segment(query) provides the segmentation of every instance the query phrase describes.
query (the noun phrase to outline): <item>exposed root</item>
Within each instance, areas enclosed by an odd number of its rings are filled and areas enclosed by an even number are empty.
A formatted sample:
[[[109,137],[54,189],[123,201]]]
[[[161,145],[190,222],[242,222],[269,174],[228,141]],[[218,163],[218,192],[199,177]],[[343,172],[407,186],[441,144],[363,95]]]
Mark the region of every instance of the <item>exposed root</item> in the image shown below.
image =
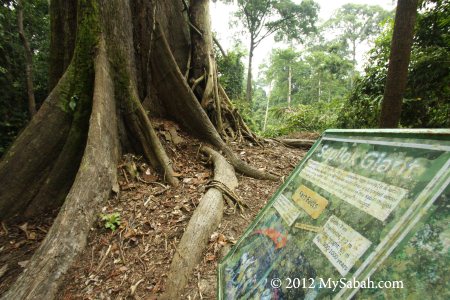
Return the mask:
[[[237,171],[249,176],[260,179],[278,180],[278,177],[253,168],[238,158],[222,139],[208,117],[193,93],[176,63],[163,32],[159,26],[157,26],[157,34],[153,51],[152,64],[153,78],[157,78],[160,80],[155,85],[158,90],[158,94],[167,106],[169,112],[177,112],[172,116],[177,120],[194,134],[205,139],[223,152]]]
[[[221,147],[220,148],[224,153],[227,158],[237,171],[245,175],[258,179],[264,179],[276,181],[280,178],[279,177],[275,175],[270,174],[266,172],[261,171],[250,166],[246,163],[237,157],[231,149],[222,142],[223,143]]]
[[[197,79],[193,80],[191,89],[193,90],[191,91],[195,91],[195,90],[199,83],[200,83],[204,80],[205,76],[203,75],[201,76]]]
[[[73,119],[69,133],[62,150],[55,162],[47,178],[43,183],[39,191],[28,206],[24,214],[26,218],[38,215],[49,209],[59,208],[64,201],[72,185],[81,161],[86,143],[90,115],[92,107],[92,93],[86,97],[82,97],[77,101],[76,108],[73,114]],[[93,70],[85,77],[92,82],[94,74]],[[72,75],[71,81],[78,81],[76,73]]]
[[[95,61],[95,82],[92,113],[90,118],[87,142],[81,165],[73,185],[57,217],[43,242],[30,261],[24,271],[10,289],[3,295],[2,299],[54,299],[62,281],[63,277],[76,257],[85,247],[87,235],[94,219],[97,205],[107,199],[116,180],[116,167],[118,155],[118,140],[116,119],[109,116],[115,115],[114,92],[113,84],[109,71],[109,64],[106,56],[103,39],[99,46],[99,53]]]
[[[60,80],[48,97],[38,112],[19,136],[6,154],[0,161],[0,217],[4,220],[22,212],[33,198],[36,194],[47,177],[55,161],[61,152],[69,131],[71,122],[71,114],[62,109],[63,103],[62,99],[67,98],[67,90],[70,79],[69,70]],[[16,200],[21,198],[21,202]]]
[[[227,201],[229,203],[231,203],[231,206],[238,206],[242,212],[244,208],[248,207],[240,198],[235,192],[231,190],[225,185],[222,182],[214,180],[210,180],[205,186],[205,188],[209,188],[213,187],[219,189],[222,193],[224,197]]]
[[[276,141],[286,146],[288,146],[296,148],[310,148],[315,142],[315,140],[297,139],[273,139]]]
[[[222,104],[232,117],[233,125],[232,125],[238,133],[241,138],[243,133],[248,140],[258,145],[262,146],[262,140],[255,135],[245,122],[242,117],[232,103],[222,86],[218,84],[219,93],[223,100]]]
[[[172,163],[168,156],[157,135],[142,105],[139,100],[135,97],[133,97],[135,103],[134,104],[138,107],[136,112],[141,124],[143,127],[143,131],[145,135],[147,141],[150,142],[151,148],[163,172],[164,180],[173,186],[177,186],[179,182],[177,178],[174,176],[175,174],[172,167]]]
[[[187,283],[190,276],[195,267],[201,260],[203,252],[211,235],[216,229],[220,223],[223,216],[224,201],[222,191],[215,187],[211,187],[206,192],[192,216],[182,237],[173,258],[166,283],[167,288],[165,292],[159,299],[180,299],[183,290]],[[214,164],[214,181],[220,182],[229,190],[234,193],[235,188],[239,185],[232,166],[219,153],[207,147],[202,147],[201,151],[207,154],[211,157]]]

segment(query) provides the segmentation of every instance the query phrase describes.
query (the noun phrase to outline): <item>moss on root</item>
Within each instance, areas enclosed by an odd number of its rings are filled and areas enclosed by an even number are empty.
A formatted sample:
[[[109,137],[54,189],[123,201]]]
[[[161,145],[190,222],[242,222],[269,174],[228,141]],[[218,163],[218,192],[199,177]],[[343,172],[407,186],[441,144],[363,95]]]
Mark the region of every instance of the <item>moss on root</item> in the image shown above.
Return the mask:
[[[90,114],[90,108],[87,112],[86,108],[91,106],[94,82],[94,59],[101,32],[101,28],[98,5],[96,1],[80,0],[78,4],[79,23],[78,24],[75,48],[72,61],[66,72],[68,73],[69,80],[60,89],[60,103],[59,107],[65,112],[70,113],[74,113],[74,119],[79,115]]]
[[[67,81],[57,87],[59,96],[58,107],[71,116],[71,123],[69,131],[63,147],[54,164],[50,173],[37,194],[28,206],[25,215],[30,216],[37,214],[46,209],[59,207],[63,203],[76,175],[80,165],[86,143],[92,106],[93,92],[95,81],[94,59],[100,36],[99,14],[96,2],[84,0],[79,2],[78,10],[80,21],[78,28],[75,50],[71,63],[66,71]]]

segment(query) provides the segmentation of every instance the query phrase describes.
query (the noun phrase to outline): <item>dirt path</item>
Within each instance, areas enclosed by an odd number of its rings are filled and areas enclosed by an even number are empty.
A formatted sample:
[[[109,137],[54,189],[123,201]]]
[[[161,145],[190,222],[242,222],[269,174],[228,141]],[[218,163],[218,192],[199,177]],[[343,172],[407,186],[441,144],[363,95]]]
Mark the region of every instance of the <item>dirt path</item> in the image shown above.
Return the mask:
[[[200,142],[179,132],[182,141],[175,145],[170,141],[165,144],[174,161],[174,168],[182,184],[175,189],[161,184],[161,179],[154,173],[138,158],[126,155],[118,168],[120,179],[120,193],[110,200],[100,209],[104,215],[116,213],[120,216],[120,226],[114,231],[104,228],[105,222],[100,219],[91,230],[87,247],[67,276],[66,285],[60,293],[60,299],[154,299],[166,288],[165,281],[171,259],[191,215],[205,191],[205,186],[212,177],[212,168],[199,153]],[[238,175],[239,185],[236,192],[249,207],[242,213],[227,206],[221,226],[212,236],[202,262],[196,269],[185,292],[185,299],[216,299],[216,272],[217,264],[224,254],[239,238],[260,209],[264,206],[281,182],[261,181]],[[28,239],[24,231],[13,225],[7,235],[4,231],[0,231],[0,241],[6,245],[0,248],[0,293],[4,291],[22,269],[17,265],[20,261],[24,267],[27,260],[38,245],[50,223],[47,217],[44,222],[28,225],[36,235],[34,240]],[[234,145],[234,149],[240,158],[265,171],[269,171],[282,177],[287,176],[305,154],[306,150],[287,148],[280,145],[269,145],[264,148]],[[8,261],[8,271],[1,275],[1,269],[5,261],[6,253],[17,251],[14,259]]]

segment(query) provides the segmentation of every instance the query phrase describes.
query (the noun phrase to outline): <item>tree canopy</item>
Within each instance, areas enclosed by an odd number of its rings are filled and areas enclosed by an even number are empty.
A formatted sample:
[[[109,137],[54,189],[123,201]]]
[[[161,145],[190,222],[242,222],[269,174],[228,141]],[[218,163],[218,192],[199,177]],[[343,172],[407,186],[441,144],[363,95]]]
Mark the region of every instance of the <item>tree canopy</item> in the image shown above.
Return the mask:
[[[290,0],[238,0],[237,3],[239,8],[236,15],[243,23],[250,36],[249,54],[246,95],[248,101],[250,102],[252,98],[252,60],[254,51],[262,41],[273,34],[277,40],[296,40],[301,41],[307,35],[316,31],[316,23],[318,16],[319,5],[313,0],[304,0],[297,4]]]

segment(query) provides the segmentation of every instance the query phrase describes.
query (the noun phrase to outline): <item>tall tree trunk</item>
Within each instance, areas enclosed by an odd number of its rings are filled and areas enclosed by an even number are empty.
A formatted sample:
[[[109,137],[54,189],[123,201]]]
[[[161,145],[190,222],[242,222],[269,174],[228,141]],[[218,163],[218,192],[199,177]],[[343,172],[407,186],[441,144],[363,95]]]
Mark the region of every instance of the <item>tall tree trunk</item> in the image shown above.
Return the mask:
[[[269,85],[269,92],[267,98],[266,106],[265,110],[265,114],[263,128],[263,133],[264,131],[265,133],[268,120],[268,114],[270,102],[270,98],[272,89],[272,80]]]
[[[356,67],[356,41],[354,38],[352,41],[352,68],[350,74],[350,89],[354,88],[353,87],[355,73]]]
[[[17,13],[18,17],[18,21],[19,35],[24,47],[25,54],[26,68],[26,80],[28,100],[28,111],[30,119],[36,114],[36,105],[34,93],[33,76],[33,54],[28,40],[25,34],[24,27],[24,18],[23,14],[24,10],[24,0],[18,0]]]
[[[319,75],[318,88],[318,102],[320,102],[321,98],[321,91],[322,93],[321,86],[321,79]]]
[[[254,42],[253,37],[251,37],[249,53],[248,64],[247,80],[246,91],[246,99],[248,103],[251,103],[252,101],[252,79],[252,66],[254,47]]]
[[[381,128],[394,128],[398,127],[401,115],[402,102],[407,83],[408,67],[410,61],[411,49],[413,40],[415,20],[416,20],[418,0],[399,0],[397,6],[389,62],[388,71],[381,110],[380,120],[379,124]]]
[[[292,70],[290,64],[288,67],[288,93],[287,98],[288,106],[290,109],[291,105],[291,97],[292,81]]]
[[[202,107],[206,108],[210,103],[214,107],[215,115],[213,119],[220,134],[223,132],[223,125],[221,107],[221,102],[218,90],[218,82],[217,67],[215,61],[213,49],[213,38],[211,28],[211,23],[209,11],[209,0],[192,0],[190,8],[190,20],[194,28],[196,29],[191,36],[192,46],[192,82],[196,82],[199,78],[204,77],[202,88],[200,94]]]

